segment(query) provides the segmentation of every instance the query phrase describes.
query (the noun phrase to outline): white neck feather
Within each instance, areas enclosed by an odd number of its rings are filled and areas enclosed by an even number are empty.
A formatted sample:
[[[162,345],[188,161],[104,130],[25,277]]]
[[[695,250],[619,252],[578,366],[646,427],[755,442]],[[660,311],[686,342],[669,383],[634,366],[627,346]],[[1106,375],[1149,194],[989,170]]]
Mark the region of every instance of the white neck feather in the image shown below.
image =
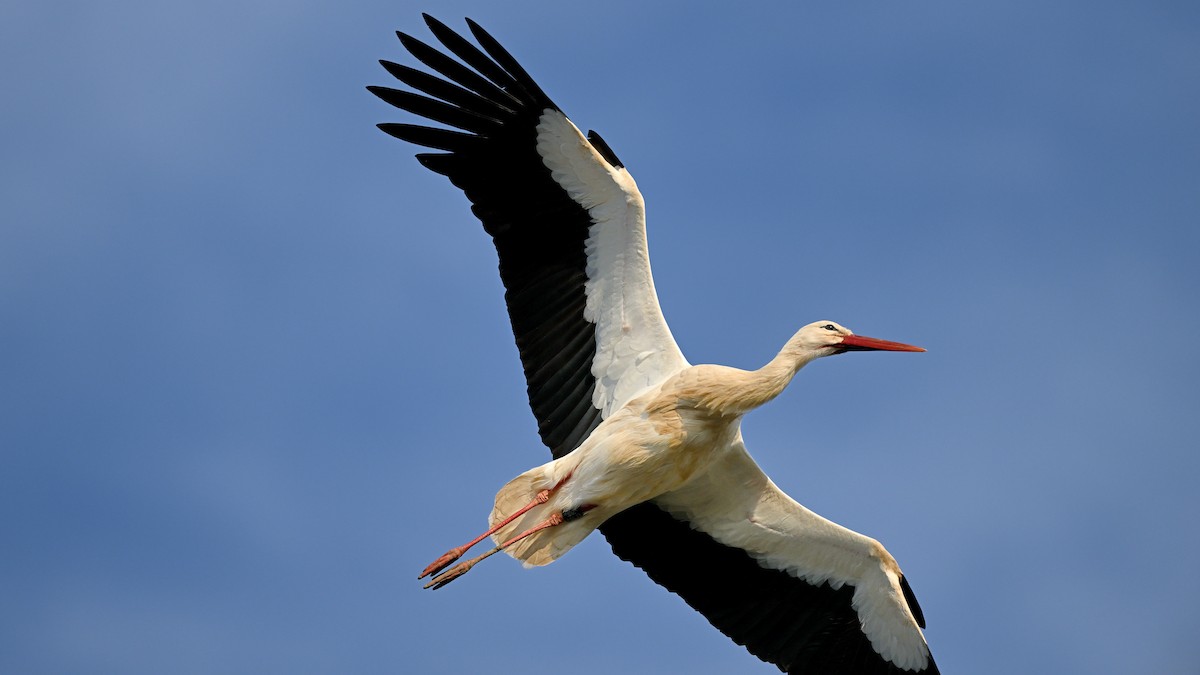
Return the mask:
[[[790,339],[773,359],[758,370],[745,372],[744,376],[730,382],[732,390],[725,403],[729,413],[741,414],[760,406],[780,395],[799,370],[808,363],[819,356],[819,353],[801,344],[798,333]]]

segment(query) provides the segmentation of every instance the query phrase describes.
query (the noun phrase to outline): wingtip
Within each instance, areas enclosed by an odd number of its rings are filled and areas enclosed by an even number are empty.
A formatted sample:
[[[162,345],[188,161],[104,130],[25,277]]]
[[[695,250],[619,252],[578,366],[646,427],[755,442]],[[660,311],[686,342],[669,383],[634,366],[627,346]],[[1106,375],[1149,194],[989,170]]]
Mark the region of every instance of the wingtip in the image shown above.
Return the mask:
[[[396,77],[395,73],[403,67],[398,64],[385,59],[380,59],[379,64],[390,74]]]
[[[481,45],[486,45],[487,41],[496,42],[494,38],[478,23],[466,16],[464,19],[471,33]]]
[[[422,17],[427,27],[434,31],[435,31],[441,28],[446,28],[445,24],[429,14],[423,12]]]

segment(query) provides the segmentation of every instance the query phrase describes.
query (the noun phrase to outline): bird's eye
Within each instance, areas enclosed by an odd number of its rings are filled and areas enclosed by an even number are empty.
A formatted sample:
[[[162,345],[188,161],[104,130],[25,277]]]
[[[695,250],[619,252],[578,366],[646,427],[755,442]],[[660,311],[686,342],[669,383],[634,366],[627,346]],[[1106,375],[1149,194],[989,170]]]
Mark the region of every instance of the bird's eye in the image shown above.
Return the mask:
[[[823,326],[822,327],[822,328],[829,331],[833,331],[836,330],[835,326],[832,324],[827,324]]]

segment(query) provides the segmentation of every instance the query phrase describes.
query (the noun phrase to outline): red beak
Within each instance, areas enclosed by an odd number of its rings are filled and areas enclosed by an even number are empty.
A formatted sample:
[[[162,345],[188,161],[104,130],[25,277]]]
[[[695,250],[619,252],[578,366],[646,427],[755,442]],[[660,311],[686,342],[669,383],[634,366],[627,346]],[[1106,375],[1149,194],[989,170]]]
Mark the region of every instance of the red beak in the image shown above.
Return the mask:
[[[844,337],[839,347],[844,351],[879,350],[914,352],[926,352],[924,348],[914,346],[906,344],[857,335],[849,335]]]

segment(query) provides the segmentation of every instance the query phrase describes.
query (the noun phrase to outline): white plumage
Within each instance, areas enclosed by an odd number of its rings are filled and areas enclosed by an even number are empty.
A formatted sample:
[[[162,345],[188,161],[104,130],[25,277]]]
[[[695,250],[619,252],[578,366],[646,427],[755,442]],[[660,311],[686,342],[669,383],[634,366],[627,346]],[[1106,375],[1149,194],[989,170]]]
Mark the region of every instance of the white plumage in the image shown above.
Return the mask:
[[[587,278],[585,319],[595,324],[597,351],[591,371],[596,380],[593,403],[606,417],[641,392],[689,365],[678,347],[661,312],[650,271],[643,199],[629,171],[606,162],[577,128],[560,110],[545,110],[537,127],[537,150],[555,182],[589,213],[592,221],[585,244]]]
[[[800,328],[771,362],[754,372],[713,365],[689,366],[664,320],[654,288],[647,249],[644,201],[633,178],[598,134],[583,135],[502,47],[474,23],[468,22],[483,51],[427,16],[432,33],[468,68],[408,35],[399,34],[407,49],[444,79],[384,61],[385,67],[401,81],[433,98],[375,86],[372,91],[395,106],[463,131],[401,124],[380,125],[390,135],[444,152],[418,155],[422,163],[463,189],[497,248],[509,311],[529,386],[530,402],[554,459],[511,480],[497,495],[488,533],[442,556],[424,571],[436,589],[462,575],[481,559],[502,550],[530,566],[549,564],[599,527],[620,556],[636,564],[752,652],[789,672],[854,673],[938,672],[922,633],[922,613],[896,561],[878,542],[820,517],[783,493],[763,473],[744,448],[740,427],[743,415],[779,395],[800,369],[814,359],[853,350],[925,351],[917,347],[859,336],[834,322],[819,321]],[[497,545],[489,553],[448,568],[466,549],[490,535]]]

